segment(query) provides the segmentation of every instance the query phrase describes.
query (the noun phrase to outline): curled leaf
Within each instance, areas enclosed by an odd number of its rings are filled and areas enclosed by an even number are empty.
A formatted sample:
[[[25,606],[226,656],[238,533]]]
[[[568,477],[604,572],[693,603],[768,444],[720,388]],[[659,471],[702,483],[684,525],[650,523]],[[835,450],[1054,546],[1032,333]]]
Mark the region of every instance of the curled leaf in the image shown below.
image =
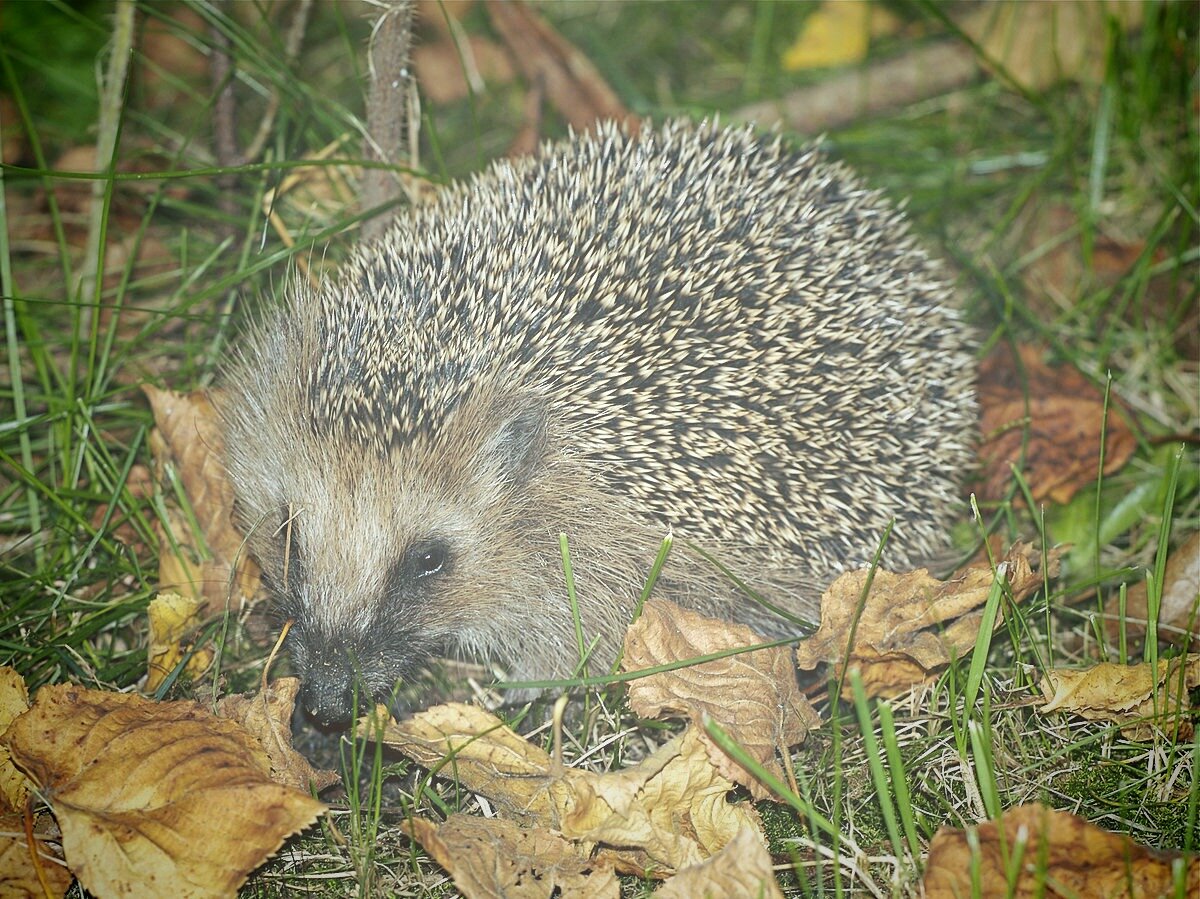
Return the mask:
[[[405,823],[402,828],[421,844],[435,861],[448,871],[464,895],[474,897],[504,897],[508,899],[540,899],[566,895],[583,899],[616,899],[620,894],[619,883],[610,863],[590,860],[568,841],[540,827],[525,828],[511,821],[494,818],[485,819],[463,814],[453,814],[441,825],[418,818]]]
[[[701,896],[742,896],[760,899],[783,899],[783,894],[775,880],[771,856],[759,836],[750,828],[744,828],[719,852],[701,864],[680,870],[663,884],[655,893],[656,899],[690,899]]]
[[[758,761],[782,779],[785,775],[776,755],[803,741],[811,729],[820,725],[819,715],[799,690],[790,648],[781,646],[741,653],[641,678],[629,684],[630,706],[636,714],[648,717],[679,713],[698,725],[707,714]],[[647,601],[642,616],[626,631],[622,667],[628,672],[763,642],[747,626],[711,619],[663,600]],[[767,798],[771,793],[749,772],[703,735],[710,758],[724,776],[749,788],[757,799]]]
[[[285,838],[311,823],[325,806],[308,795],[271,782],[266,754],[238,724],[213,716],[192,702],[155,703],[136,696],[93,691],[68,684],[40,689],[32,708],[13,722],[4,736],[16,764],[36,782],[51,805],[62,831],[65,856],[72,871],[89,891],[98,895],[198,897],[232,896],[250,872],[279,848]]]
[[[981,899],[1031,899],[1035,897],[1141,897],[1177,895],[1174,865],[1183,863],[1183,895],[1200,895],[1200,864],[1174,853],[1159,852],[1135,843],[1128,837],[1105,831],[1071,814],[1034,804],[1009,808],[998,821],[988,821],[976,826],[974,838],[967,831],[944,826],[936,833],[931,844],[924,877],[926,899],[956,899],[963,896],[977,896]]]
[[[822,597],[820,625],[816,633],[798,645],[796,653],[798,667],[810,670],[823,661],[842,666],[858,666],[869,696],[893,696],[935,676],[937,672],[972,649],[983,621],[984,607],[997,575],[1006,581],[1015,601],[1020,601],[1042,585],[1041,563],[1028,544],[1016,544],[997,566],[996,574],[985,564],[968,567],[947,581],[938,581],[925,568],[900,575],[877,569],[859,619],[855,619],[869,571],[848,572],[837,579]],[[1057,555],[1050,556],[1051,574],[1056,571]],[[843,693],[849,698],[848,684]]]
[[[160,558],[167,567],[160,572],[159,584],[187,594],[189,589],[206,603],[206,612],[222,612],[231,600],[236,604],[251,600],[258,589],[260,575],[256,564],[244,553],[244,539],[232,520],[234,492],[227,478],[224,461],[224,437],[211,396],[205,390],[183,394],[146,385],[143,389],[151,404],[156,424],[150,443],[160,473],[168,463],[175,465],[200,529],[203,544],[198,546],[185,521],[177,517],[171,519],[172,535],[161,534]]]
[[[1121,725],[1122,733],[1134,740],[1151,740],[1159,727],[1178,740],[1191,739],[1193,709],[1188,693],[1200,685],[1200,654],[1191,654],[1187,658],[1161,659],[1156,668],[1147,663],[1136,665],[1100,663],[1083,670],[1051,669],[1046,671],[1038,685],[1048,702],[1040,709],[1043,713],[1065,710],[1089,720],[1109,721]]]
[[[335,771],[315,769],[308,760],[293,748],[291,723],[300,684],[298,677],[288,677],[279,679],[269,684],[266,693],[224,696],[217,704],[217,715],[237,722],[259,741],[269,760],[271,776],[274,781],[306,792],[313,791],[318,792],[340,781],[340,777]]]
[[[661,877],[678,868],[698,864],[723,848],[745,826],[761,833],[757,816],[751,804],[729,802],[728,794],[734,785],[712,766],[701,738],[693,728],[663,745],[635,766],[604,774],[556,766],[548,754],[517,735],[489,712],[470,706],[455,703],[434,707],[401,724],[391,722],[381,728],[371,719],[360,723],[359,735],[382,741],[446,777],[456,778],[465,788],[489,797],[501,812],[527,827],[541,827],[555,832],[611,861],[621,871]]]
[[[159,593],[149,604],[147,611],[150,628],[148,651],[148,675],[145,690],[152,693],[157,690],[184,656],[183,640],[201,623],[200,612],[203,602],[195,597],[185,597],[177,593]],[[192,653],[183,672],[193,680],[203,674],[214,658],[211,649],[201,648]]]

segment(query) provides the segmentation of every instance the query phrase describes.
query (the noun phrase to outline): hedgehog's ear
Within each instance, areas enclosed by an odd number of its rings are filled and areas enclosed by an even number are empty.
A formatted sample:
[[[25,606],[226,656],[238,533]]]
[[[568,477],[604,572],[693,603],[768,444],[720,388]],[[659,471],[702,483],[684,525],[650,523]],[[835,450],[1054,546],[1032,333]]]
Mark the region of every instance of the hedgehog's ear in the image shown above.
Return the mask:
[[[500,482],[519,485],[528,481],[542,462],[547,448],[547,413],[541,402],[529,402],[511,411],[499,427],[484,441],[477,459],[477,470]]]

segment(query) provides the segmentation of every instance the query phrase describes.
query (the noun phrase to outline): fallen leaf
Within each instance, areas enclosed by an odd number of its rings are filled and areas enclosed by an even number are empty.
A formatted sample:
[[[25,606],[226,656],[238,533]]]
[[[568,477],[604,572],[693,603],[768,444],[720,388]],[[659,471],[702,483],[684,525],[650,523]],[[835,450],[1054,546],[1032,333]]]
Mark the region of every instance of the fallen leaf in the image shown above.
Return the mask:
[[[4,734],[11,723],[29,708],[28,691],[23,678],[16,670],[8,666],[0,666],[0,735]],[[29,790],[27,778],[13,766],[7,745],[0,739],[0,814],[7,810],[17,812],[24,810]]]
[[[156,424],[150,443],[160,475],[168,464],[174,464],[200,528],[207,551],[193,550],[200,561],[194,574],[184,569],[188,579],[182,580],[167,560],[177,557],[176,546],[191,547],[191,531],[172,520],[172,540],[166,539],[160,547],[160,557],[168,567],[160,572],[160,586],[168,584],[185,594],[190,583],[198,588],[197,597],[205,601],[204,614],[222,613],[230,604],[234,608],[253,599],[259,585],[259,567],[246,555],[243,537],[232,521],[234,491],[226,476],[223,458],[224,442],[215,407],[208,393],[204,391],[182,394],[145,385],[143,389],[151,404]]]
[[[149,624],[148,659],[148,674],[145,691],[151,693],[156,691],[184,657],[183,640],[200,625],[201,600],[172,593],[159,593],[148,605],[147,613]],[[184,675],[190,679],[198,679],[213,661],[213,651],[208,648],[200,648],[193,652],[184,669]]]
[[[413,64],[421,89],[422,98],[436,104],[448,104],[467,98],[471,93],[480,94],[488,84],[497,85],[509,83],[514,76],[513,65],[503,48],[485,37],[470,35],[459,44],[448,36],[442,40],[418,45],[412,52]]]
[[[4,161],[10,164],[19,165],[27,164],[25,160],[29,145],[21,121],[21,117],[15,102],[6,92],[0,96],[0,121],[6,123],[0,138],[0,152]]]
[[[1182,895],[1200,895],[1200,864],[1177,853],[1158,852],[1135,843],[1129,837],[1102,830],[1074,815],[1034,804],[1014,807],[1003,814],[999,822],[987,821],[974,828],[978,845],[973,847],[968,831],[942,826],[931,842],[924,878],[925,899],[959,899],[965,895],[988,899],[1034,899],[1038,897],[1147,897],[1176,895],[1172,865],[1180,861],[1187,867]],[[1009,875],[1014,857],[1021,858],[1014,878]]]
[[[416,7],[416,19],[423,28],[427,28],[439,38],[443,38],[450,33],[452,27],[457,27],[468,16],[476,5],[476,0],[418,0]]]
[[[203,558],[203,553],[192,538],[191,526],[184,512],[173,505],[167,505],[165,521],[161,517],[154,522],[154,534],[158,541],[158,586],[160,591],[175,593],[202,601],[205,593],[205,580],[212,577],[211,567]]]
[[[28,692],[23,678],[12,667],[0,666],[0,897],[44,897],[46,893],[33,862],[25,830],[25,817],[30,790],[28,779],[14,767],[7,744],[2,736],[11,723],[28,709]],[[70,886],[74,878],[64,866],[56,845],[59,835],[49,825],[52,819],[39,813],[34,819],[34,837],[38,848],[39,864],[51,897],[61,897]]]
[[[982,445],[980,451],[984,481],[980,493],[991,500],[1004,498],[1012,478],[1011,466],[1020,469],[1035,500],[1064,504],[1082,487],[1094,484],[1100,472],[1101,431],[1104,420],[1104,394],[1071,366],[1051,367],[1042,362],[1042,352],[1033,346],[1019,346],[1019,365],[1008,346],[999,346],[981,363],[978,391],[980,404]],[[1115,412],[1116,400],[1111,396],[1105,434],[1104,475],[1120,469],[1136,449],[1136,438],[1122,417]]]
[[[1200,685],[1200,654],[1190,654],[1186,658],[1162,659],[1155,668],[1148,663],[1133,665],[1101,663],[1082,670],[1050,669],[1044,672],[1039,687],[1047,701],[1040,712],[1068,711],[1090,720],[1107,721],[1119,724],[1124,735],[1133,740],[1152,740],[1160,729],[1178,740],[1190,740],[1193,730],[1191,717],[1195,711],[1189,700],[1189,691]]]
[[[308,795],[270,781],[268,759],[260,746],[238,725],[210,714],[193,702],[156,703],[136,696],[97,691],[66,684],[41,688],[31,709],[15,720],[3,737],[16,764],[37,784],[53,810],[62,831],[64,851],[69,867],[86,889],[98,895],[198,897],[233,896],[248,874],[278,849],[286,837],[310,824],[325,806]]]
[[[1058,0],[1052,3],[998,3],[969,8],[971,12],[962,18],[961,27],[984,51],[985,60],[1002,67],[1007,75],[1026,89],[1039,91],[1064,80],[1100,84],[1105,72],[1106,54],[1100,51],[1108,44],[1110,24],[1124,31],[1135,29],[1143,19],[1145,4],[1136,0]]]
[[[721,850],[745,826],[762,833],[756,812],[749,803],[729,803],[728,794],[734,785],[710,764],[701,736],[692,727],[632,767],[604,774],[557,766],[545,751],[520,737],[489,712],[466,704],[453,703],[431,708],[403,722],[380,725],[378,717],[361,720],[358,735],[379,740],[443,776],[453,778],[470,791],[487,796],[501,813],[526,827],[539,826],[557,832],[576,843],[600,845],[598,858],[609,858],[620,872],[661,877],[680,867],[697,864]]]
[[[1145,240],[1130,239],[1107,221],[1082,222],[1079,211],[1066,204],[1048,202],[1044,204],[1031,204],[1022,214],[1022,220],[1027,220],[1019,244],[1018,254],[1025,260],[1021,275],[1029,301],[1035,304],[1040,314],[1053,317],[1061,310],[1074,308],[1082,298],[1099,286],[1113,286],[1131,270],[1145,250]]]
[[[553,106],[576,131],[589,131],[600,120],[626,121],[632,129],[637,121],[587,57],[561,35],[533,9],[523,4],[511,3],[487,3],[486,8],[493,26],[505,44],[513,61],[528,83],[540,85]]]
[[[820,725],[820,717],[800,691],[789,647],[775,647],[739,654],[641,678],[629,683],[630,708],[641,717],[658,717],[664,713],[684,715],[698,726],[707,714],[748,753],[782,780],[785,773],[776,755],[803,741],[811,729]],[[762,642],[748,627],[711,619],[663,600],[647,601],[642,615],[626,632],[622,661],[623,669],[630,672]],[[766,799],[772,794],[756,777],[724,753],[705,733],[703,737],[710,759],[722,775],[750,789],[755,798]]]
[[[56,899],[63,896],[73,883],[74,877],[64,865],[56,844],[57,834],[46,832],[52,819],[47,815],[39,815],[34,830],[38,851],[38,867],[35,868],[24,832],[25,822],[22,814],[12,813],[6,814],[0,813],[0,897],[8,899]],[[38,874],[40,868],[49,892],[44,888]]]
[[[200,89],[209,75],[209,58],[194,41],[189,41],[184,35],[200,33],[207,27],[203,17],[195,10],[181,4],[169,4],[153,16],[146,16],[138,31],[138,51],[132,60],[137,69],[137,80],[142,102],[148,110],[163,110],[180,103],[186,91]]]
[[[862,61],[866,57],[870,35],[871,4],[863,0],[826,0],[804,20],[800,32],[793,43],[782,55],[783,70],[793,72],[808,69],[845,65]]]
[[[783,899],[783,894],[775,880],[771,856],[758,834],[749,828],[743,828],[722,850],[701,864],[683,869],[665,881],[654,894],[655,899],[693,899],[697,897],[754,897],[758,899]]]
[[[822,661],[835,665],[840,678],[845,665],[859,668],[868,696],[896,696],[916,684],[932,679],[946,665],[970,651],[976,642],[986,602],[995,578],[987,563],[971,565],[943,583],[922,569],[902,574],[877,569],[861,615],[855,623],[859,602],[870,572],[866,570],[849,572],[839,577],[822,596],[820,625],[816,632],[796,646],[797,665],[809,671]],[[1029,544],[1017,543],[997,565],[997,575],[1006,581],[1017,603],[1042,586],[1041,563]],[[1057,554],[1052,552],[1049,562],[1051,578],[1057,574]],[[850,686],[844,685],[843,695],[850,699]],[[853,634],[853,647],[846,645]]]
[[[299,678],[287,677],[276,680],[269,684],[267,693],[225,696],[218,702],[216,712],[221,717],[236,721],[249,733],[258,739],[269,760],[271,777],[275,782],[307,792],[312,791],[318,792],[340,781],[340,776],[334,771],[314,768],[305,757],[294,749],[292,743],[291,722],[300,685]]]
[[[765,844],[758,816],[750,803],[730,803],[727,797],[734,784],[711,764],[703,734],[694,724],[633,767],[601,775],[590,775],[572,780],[570,793],[559,795],[562,812],[560,828],[565,837],[604,845],[603,856],[613,858],[619,870],[654,876],[699,864],[724,848],[746,826]]]
[[[620,894],[619,882],[611,865],[587,859],[570,842],[539,827],[525,828],[513,822],[495,818],[488,819],[462,814],[453,814],[441,825],[418,818],[405,822],[401,829],[421,844],[435,861],[449,872],[459,890],[466,896],[512,899],[539,899],[567,895],[581,899],[617,899]]]
[[[1200,636],[1200,532],[1196,532],[1178,548],[1169,554],[1165,568],[1158,618],[1158,637],[1160,641],[1182,642],[1181,637]],[[1119,595],[1112,596],[1105,602],[1106,632],[1114,640],[1118,639],[1123,624],[1128,635],[1140,635],[1144,633],[1148,615],[1147,584],[1143,581],[1127,589],[1123,618]]]
[[[483,794],[494,801],[504,813],[532,823],[553,821],[554,809],[548,792],[553,768],[551,757],[543,750],[516,734],[494,715],[479,707],[462,703],[449,703],[430,708],[402,722],[389,721],[380,727],[378,722],[386,719],[386,710],[381,707],[376,710],[376,717],[361,719],[358,736],[378,740],[408,756],[426,768],[458,781],[474,792]]]

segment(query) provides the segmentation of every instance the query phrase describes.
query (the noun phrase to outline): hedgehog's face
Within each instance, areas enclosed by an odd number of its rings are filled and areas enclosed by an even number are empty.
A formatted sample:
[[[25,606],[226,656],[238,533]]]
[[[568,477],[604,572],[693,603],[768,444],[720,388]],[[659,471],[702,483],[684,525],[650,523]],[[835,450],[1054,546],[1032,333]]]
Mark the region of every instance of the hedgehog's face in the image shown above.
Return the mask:
[[[288,645],[304,684],[302,702],[315,720],[328,725],[348,720],[356,700],[360,711],[388,697],[439,650],[448,649],[505,661],[517,659],[520,641],[545,635],[542,604],[533,600],[545,587],[549,554],[555,550],[556,524],[538,520],[529,486],[545,470],[546,440],[544,415],[538,405],[481,408],[466,402],[432,442],[396,447],[387,453],[357,452],[303,437],[299,427],[286,441],[239,431],[231,468],[245,521],[254,526],[251,541],[282,615],[293,622]],[[247,446],[257,440],[273,441],[272,448]]]

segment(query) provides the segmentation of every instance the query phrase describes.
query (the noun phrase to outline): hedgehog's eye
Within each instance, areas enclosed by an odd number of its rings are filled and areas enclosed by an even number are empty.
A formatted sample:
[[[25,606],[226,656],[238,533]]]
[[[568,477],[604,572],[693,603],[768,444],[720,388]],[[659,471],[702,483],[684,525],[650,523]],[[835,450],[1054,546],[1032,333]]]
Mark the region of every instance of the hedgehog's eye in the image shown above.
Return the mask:
[[[412,549],[410,556],[411,571],[417,578],[421,578],[437,574],[445,568],[448,556],[448,549],[442,541],[435,540],[419,544]]]

